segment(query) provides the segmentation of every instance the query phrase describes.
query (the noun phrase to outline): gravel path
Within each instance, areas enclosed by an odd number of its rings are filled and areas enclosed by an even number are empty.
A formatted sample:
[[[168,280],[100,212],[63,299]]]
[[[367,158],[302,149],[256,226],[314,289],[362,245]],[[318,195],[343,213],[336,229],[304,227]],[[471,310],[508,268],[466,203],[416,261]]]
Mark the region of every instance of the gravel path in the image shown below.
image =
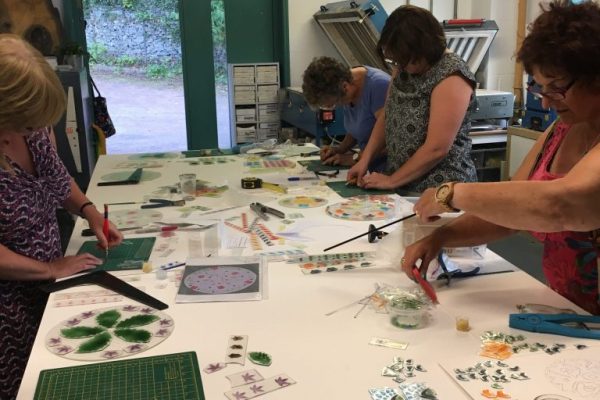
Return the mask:
[[[109,154],[114,154],[187,150],[187,142],[184,99],[182,77],[163,80],[152,80],[138,75],[99,70],[98,68],[92,68],[92,75],[103,96],[107,98],[107,102],[110,114],[117,131],[115,135],[109,138],[107,142],[107,150]],[[227,93],[225,89],[220,89],[217,95],[217,111],[219,115],[218,121],[220,138],[219,143],[222,148],[228,145],[229,130]]]

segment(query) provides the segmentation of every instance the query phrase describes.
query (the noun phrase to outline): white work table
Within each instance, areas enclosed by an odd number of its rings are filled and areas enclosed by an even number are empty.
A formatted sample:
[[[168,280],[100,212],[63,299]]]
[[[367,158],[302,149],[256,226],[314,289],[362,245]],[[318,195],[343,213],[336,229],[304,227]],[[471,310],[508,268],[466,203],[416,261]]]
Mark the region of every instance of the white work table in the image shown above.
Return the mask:
[[[304,275],[296,265],[270,261],[268,268],[267,298],[260,301],[196,303],[175,303],[176,285],[171,279],[158,281],[153,273],[134,272],[140,280],[131,283],[170,306],[165,312],[175,320],[175,329],[165,341],[146,351],[123,359],[191,351],[197,354],[206,399],[225,399],[224,392],[231,390],[227,375],[255,368],[266,378],[281,373],[289,375],[297,384],[259,397],[266,400],[347,399],[370,399],[368,388],[398,387],[390,378],[381,376],[382,367],[392,364],[394,356],[413,359],[427,370],[408,381],[424,382],[436,391],[439,399],[469,399],[469,395],[440,367],[439,363],[471,356],[477,358],[481,343],[479,337],[486,330],[525,335],[528,342],[565,343],[571,352],[574,344],[584,343],[591,347],[578,353],[588,359],[597,359],[600,354],[593,340],[537,334],[508,328],[508,315],[517,312],[516,304],[535,303],[581,310],[522,271],[455,280],[448,287],[436,284],[440,305],[432,309],[429,324],[421,329],[412,330],[400,329],[392,325],[387,314],[377,313],[369,306],[354,318],[361,306],[357,304],[328,316],[324,314],[371,294],[378,283],[410,287],[416,287],[397,267],[399,259],[389,260],[390,249],[394,254],[402,254],[402,246],[385,240],[398,240],[398,236],[390,235],[378,244],[370,244],[365,237],[330,251],[336,253],[355,251],[377,251],[378,263],[375,267],[311,275]],[[158,179],[129,186],[97,187],[101,176],[117,171],[114,167],[130,159],[125,156],[102,156],[98,163],[87,194],[97,205],[107,202],[143,201],[156,187],[177,183],[179,173],[194,172],[197,177],[217,185],[227,183],[231,189],[221,198],[198,197],[188,205],[205,205],[214,209],[224,207],[228,201],[241,200],[248,204],[255,199],[287,213],[302,212],[306,218],[296,220],[313,240],[303,243],[308,254],[321,254],[326,247],[366,231],[369,222],[342,221],[325,215],[325,207],[298,210],[280,206],[276,200],[287,196],[311,194],[327,198],[330,205],[344,199],[309,180],[291,184],[288,195],[274,194],[265,190],[247,191],[240,189],[240,177],[252,175],[245,171],[241,161],[210,165],[192,165],[184,158],[159,159],[163,167],[145,169],[162,173]],[[18,399],[33,399],[40,370],[81,365],[79,361],[62,358],[49,352],[45,346],[45,337],[51,328],[72,315],[97,308],[135,303],[128,299],[118,303],[63,307],[53,307],[51,294],[19,392]],[[224,361],[229,335],[249,335],[248,350],[270,353],[274,361],[270,367],[257,366],[247,360],[245,366],[231,364],[223,370],[208,375],[202,369],[209,364]],[[185,259],[188,253],[188,232],[175,231],[171,239],[158,238],[155,247],[167,239],[176,251],[167,257],[151,257],[154,266]],[[482,263],[483,271],[517,269],[509,263],[488,250]],[[79,218],[66,254],[75,254],[85,239],[79,233],[87,225]],[[406,350],[397,350],[368,344],[374,336],[408,343]],[[456,315],[468,316],[473,329],[467,333],[455,331]],[[531,399],[540,394],[553,391],[543,382],[531,382]],[[162,221],[173,221],[179,214],[176,207],[157,208],[163,215]],[[276,235],[282,226],[278,218],[272,217],[265,223]],[[286,181],[285,177],[300,174],[298,169],[281,177],[258,175],[267,181]],[[220,215],[226,217],[252,212],[247,207],[225,211]],[[140,204],[111,207],[111,211],[126,209],[139,209]],[[521,353],[507,360],[511,365],[518,364]],[[114,273],[118,276],[131,277],[132,271]],[[190,222],[201,217],[198,212],[189,216]],[[75,292],[89,289],[77,287],[68,290]],[[407,214],[411,209],[404,209],[397,217]],[[182,268],[169,271],[169,278]],[[263,252],[278,249],[264,246]],[[543,359],[552,362],[554,355]],[[377,226],[387,221],[374,221]],[[253,253],[247,248],[244,255]]]

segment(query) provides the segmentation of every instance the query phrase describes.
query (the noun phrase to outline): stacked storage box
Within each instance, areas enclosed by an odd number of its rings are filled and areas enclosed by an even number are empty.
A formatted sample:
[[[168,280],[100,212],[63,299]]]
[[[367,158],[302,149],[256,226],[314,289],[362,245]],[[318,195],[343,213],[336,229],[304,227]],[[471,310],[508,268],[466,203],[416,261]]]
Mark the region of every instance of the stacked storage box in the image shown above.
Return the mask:
[[[259,63],[257,64],[229,64],[229,73],[230,105],[232,144],[247,143],[278,137],[280,125],[278,94],[279,90],[279,63]]]

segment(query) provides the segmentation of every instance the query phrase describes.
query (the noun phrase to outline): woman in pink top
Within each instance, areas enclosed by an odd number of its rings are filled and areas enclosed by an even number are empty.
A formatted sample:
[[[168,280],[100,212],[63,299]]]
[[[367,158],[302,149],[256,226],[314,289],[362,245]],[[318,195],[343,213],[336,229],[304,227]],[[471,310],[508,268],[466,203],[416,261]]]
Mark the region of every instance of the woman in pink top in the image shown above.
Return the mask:
[[[561,120],[540,137],[510,182],[480,183],[446,183],[424,192],[414,209],[422,221],[432,220],[442,212],[464,210],[465,214],[406,249],[400,266],[410,276],[411,270],[420,259],[422,273],[443,247],[467,246],[489,242],[522,230],[531,231],[544,242],[544,269],[549,285],[559,293],[589,312],[599,315],[598,290],[600,211],[600,89],[600,6],[590,0],[576,6],[565,0],[556,0],[542,7],[543,12],[534,22],[518,53],[518,58],[534,79],[527,89],[541,99],[544,107],[556,109]]]

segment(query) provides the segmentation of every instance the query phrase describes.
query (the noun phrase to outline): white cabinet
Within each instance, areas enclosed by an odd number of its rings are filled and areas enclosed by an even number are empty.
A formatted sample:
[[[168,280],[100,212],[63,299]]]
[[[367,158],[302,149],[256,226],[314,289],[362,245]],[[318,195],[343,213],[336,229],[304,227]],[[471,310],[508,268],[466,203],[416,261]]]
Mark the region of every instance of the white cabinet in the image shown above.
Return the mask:
[[[533,146],[538,138],[543,132],[520,127],[510,126],[507,131],[508,137],[507,146],[508,150],[507,154],[508,170],[508,178],[510,178],[514,175],[526,156]]]
[[[228,68],[229,88],[232,144],[255,142],[278,137],[280,129],[279,105],[278,96],[280,85],[278,63],[264,63],[248,64],[229,64]]]

